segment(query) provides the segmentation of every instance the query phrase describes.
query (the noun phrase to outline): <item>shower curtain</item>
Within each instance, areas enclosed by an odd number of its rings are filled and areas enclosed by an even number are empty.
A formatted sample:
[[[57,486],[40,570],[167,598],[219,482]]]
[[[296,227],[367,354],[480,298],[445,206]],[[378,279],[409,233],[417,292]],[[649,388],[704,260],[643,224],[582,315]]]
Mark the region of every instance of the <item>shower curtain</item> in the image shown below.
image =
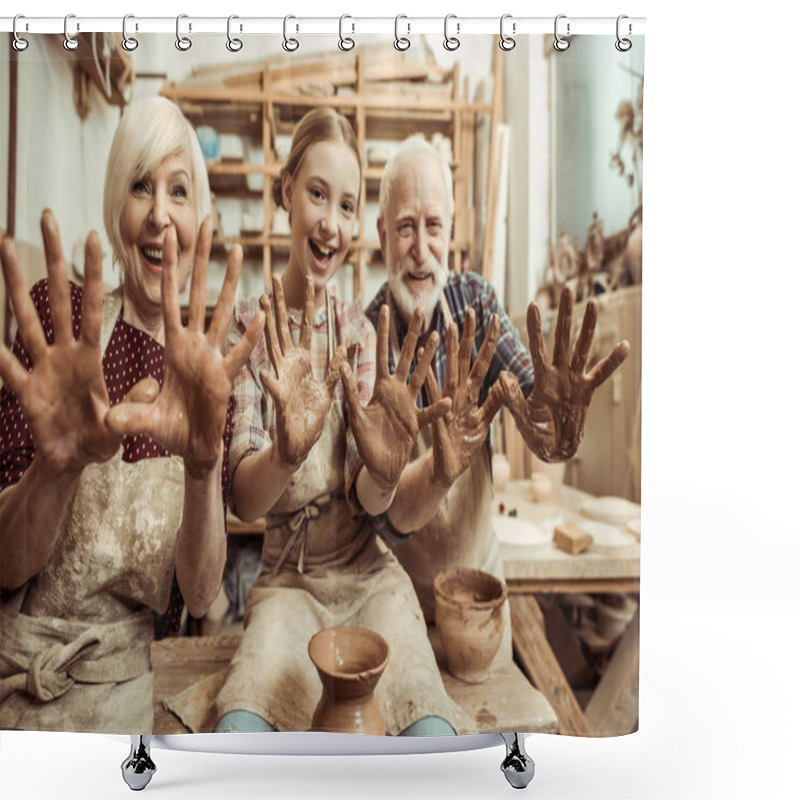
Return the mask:
[[[334,36],[243,36],[234,23],[230,35],[150,34],[78,34],[69,48],[61,35],[29,35],[25,50],[3,37],[0,222],[3,226],[3,387],[0,396],[0,727],[33,730],[178,733],[223,730],[321,730],[379,734],[540,732],[609,737],[638,728],[643,107],[644,38],[635,35],[627,49],[612,35],[572,36],[563,50],[548,36],[465,36],[443,48],[441,37]],[[206,365],[227,355],[230,374],[211,466],[199,470],[196,449],[112,409],[121,404],[165,405],[184,358],[177,343],[203,339]],[[288,418],[308,401],[288,378],[290,360],[305,363],[327,401],[312,442],[293,463],[280,448]],[[285,470],[247,492],[236,472],[271,451]],[[329,115],[335,129],[301,141],[310,114]],[[311,277],[313,309],[294,289],[296,276]],[[404,415],[389,415],[391,391],[410,395]],[[202,394],[202,381],[184,379],[185,396]],[[187,402],[190,437],[203,427]],[[388,422],[381,435],[368,425],[370,414]]]

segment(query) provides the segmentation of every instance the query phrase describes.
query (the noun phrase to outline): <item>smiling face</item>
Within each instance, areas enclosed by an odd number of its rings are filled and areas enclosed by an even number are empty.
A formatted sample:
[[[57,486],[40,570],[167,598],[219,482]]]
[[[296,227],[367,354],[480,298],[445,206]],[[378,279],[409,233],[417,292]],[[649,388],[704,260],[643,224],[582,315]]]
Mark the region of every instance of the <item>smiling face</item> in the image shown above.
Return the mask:
[[[161,279],[165,238],[169,227],[174,226],[177,237],[177,273],[179,290],[184,289],[194,257],[198,226],[197,212],[192,194],[192,166],[188,155],[179,152],[164,158],[153,172],[133,179],[122,211],[121,236],[123,250],[125,299],[132,305],[136,316],[145,317],[160,316],[161,303]]]
[[[348,145],[338,140],[326,140],[311,145],[306,152],[298,172],[292,176],[285,174],[283,180],[283,205],[291,216],[291,253],[285,281],[293,284],[301,277],[303,285],[308,275],[312,277],[316,290],[322,289],[342,264],[350,245],[355,224],[360,182],[360,169],[355,155]],[[317,290],[317,297],[321,300],[322,294]]]
[[[423,155],[400,166],[392,181],[385,216],[378,221],[378,229],[383,253],[387,265],[389,288],[403,318],[408,322],[416,307],[421,307],[425,315],[425,330],[430,327],[434,310],[440,298],[447,279],[447,262],[450,227],[446,201],[446,191],[440,169],[430,156]]]

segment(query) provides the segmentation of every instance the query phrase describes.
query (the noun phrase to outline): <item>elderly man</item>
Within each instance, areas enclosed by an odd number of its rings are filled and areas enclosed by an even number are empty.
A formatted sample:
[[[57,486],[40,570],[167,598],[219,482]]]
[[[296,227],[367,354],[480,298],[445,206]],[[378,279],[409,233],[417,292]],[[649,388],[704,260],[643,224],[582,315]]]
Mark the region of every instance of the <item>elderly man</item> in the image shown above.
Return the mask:
[[[532,302],[527,315],[530,353],[522,344],[489,283],[474,273],[459,274],[448,271],[448,252],[454,207],[451,171],[435,149],[418,136],[405,141],[387,165],[380,188],[378,230],[389,277],[367,309],[367,315],[376,325],[381,305],[387,302],[391,309],[390,366],[393,370],[415,307],[421,307],[425,316],[421,346],[433,330],[438,332],[440,343],[426,387],[425,404],[433,403],[443,394],[453,405],[447,417],[421,430],[388,512],[377,521],[382,533],[412,578],[427,620],[434,619],[433,578],[446,566],[475,567],[502,577],[499,547],[492,525],[492,490],[488,433],[491,420],[506,402],[526,443],[539,458],[553,462],[570,458],[577,450],[592,393],[627,357],[628,342],[622,342],[588,374],[584,374],[597,316],[595,303],[588,306],[571,362],[569,346],[573,297],[565,290],[560,302],[553,362],[547,362],[539,312]],[[510,628],[508,624],[504,655],[510,655]]]

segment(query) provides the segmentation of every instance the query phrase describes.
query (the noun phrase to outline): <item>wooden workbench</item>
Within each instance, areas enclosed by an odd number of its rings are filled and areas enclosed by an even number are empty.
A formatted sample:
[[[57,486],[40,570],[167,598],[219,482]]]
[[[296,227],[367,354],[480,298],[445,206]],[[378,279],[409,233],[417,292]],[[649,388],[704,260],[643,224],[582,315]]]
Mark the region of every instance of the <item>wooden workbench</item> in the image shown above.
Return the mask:
[[[617,645],[600,682],[585,710],[581,708],[547,639],[542,611],[536,598],[536,594],[590,593],[635,593],[639,591],[640,567],[640,544],[633,539],[631,546],[612,554],[589,551],[576,555],[569,555],[549,544],[535,547],[500,543],[511,608],[513,641],[516,655],[533,684],[540,689],[557,712],[559,732],[575,735],[613,735],[632,732],[638,724],[639,619],[638,610]],[[590,495],[567,486],[561,486],[559,503],[534,503],[530,497],[528,481],[513,481],[495,497],[496,507],[515,511],[518,519],[541,525],[557,517],[566,522],[586,522],[578,510]]]
[[[542,693],[535,688],[512,661],[493,666],[490,679],[483,684],[475,685],[466,684],[451,676],[443,666],[442,654],[435,628],[429,627],[429,633],[447,692],[463,712],[475,733],[510,732],[514,731],[556,733],[557,721],[555,712]],[[155,718],[154,731],[166,734],[189,733],[188,729],[170,712],[164,707],[163,700],[177,694],[195,682],[224,668],[234,654],[239,636],[174,637],[154,643],[151,650],[154,673],[154,704]]]

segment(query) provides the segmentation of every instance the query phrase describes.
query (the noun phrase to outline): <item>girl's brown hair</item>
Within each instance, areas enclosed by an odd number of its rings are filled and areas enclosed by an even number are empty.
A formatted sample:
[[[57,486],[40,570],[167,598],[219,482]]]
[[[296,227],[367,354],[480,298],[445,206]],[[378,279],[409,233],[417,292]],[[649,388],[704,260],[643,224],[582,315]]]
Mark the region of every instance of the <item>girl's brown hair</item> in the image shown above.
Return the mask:
[[[282,184],[284,174],[288,174],[291,178],[301,169],[302,163],[310,146],[322,141],[340,141],[351,149],[355,155],[359,166],[359,175],[361,174],[362,164],[356,136],[347,118],[328,107],[318,107],[306,113],[298,123],[293,135],[291,150],[286,164],[272,185],[272,195],[276,207],[283,207]]]

